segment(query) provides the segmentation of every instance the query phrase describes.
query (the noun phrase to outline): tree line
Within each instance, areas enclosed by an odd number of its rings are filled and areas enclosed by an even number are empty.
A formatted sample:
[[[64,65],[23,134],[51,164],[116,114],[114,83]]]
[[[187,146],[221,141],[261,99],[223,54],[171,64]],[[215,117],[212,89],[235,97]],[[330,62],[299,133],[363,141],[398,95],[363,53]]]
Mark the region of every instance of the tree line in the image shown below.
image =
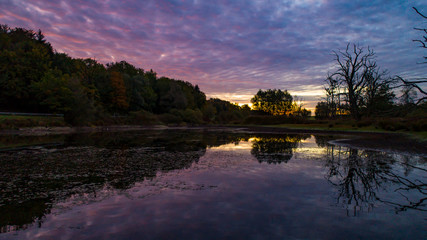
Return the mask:
[[[406,79],[398,75],[392,77],[387,71],[380,68],[375,60],[375,52],[371,48],[349,43],[344,51],[334,51],[336,70],[327,76],[325,91],[326,95],[325,99],[317,104],[315,112],[317,119],[335,119],[349,116],[357,120],[364,118],[393,117],[417,117],[426,118],[427,101],[427,92],[424,88],[427,82],[427,78],[422,76],[415,79]],[[426,49],[427,37],[425,34],[421,40],[412,40],[421,44],[421,49]],[[417,14],[426,20],[427,17],[414,8]],[[414,28],[417,30],[427,34],[426,28]]]
[[[74,125],[127,123],[131,121],[144,123],[179,123],[183,122],[192,123],[234,123],[241,122],[250,115],[262,113],[268,115],[289,115],[296,114],[308,116],[309,112],[294,103],[292,96],[286,91],[276,90],[259,91],[253,100],[256,111],[252,111],[248,105],[241,106],[216,98],[208,99],[198,86],[185,81],[158,76],[153,70],[146,71],[125,61],[102,64],[93,59],[72,58],[65,53],[56,52],[40,30],[36,32],[32,30],[17,27],[13,29],[6,25],[0,25],[0,110],[5,111],[50,113],[62,113],[67,123]],[[272,105],[279,106],[272,110]]]

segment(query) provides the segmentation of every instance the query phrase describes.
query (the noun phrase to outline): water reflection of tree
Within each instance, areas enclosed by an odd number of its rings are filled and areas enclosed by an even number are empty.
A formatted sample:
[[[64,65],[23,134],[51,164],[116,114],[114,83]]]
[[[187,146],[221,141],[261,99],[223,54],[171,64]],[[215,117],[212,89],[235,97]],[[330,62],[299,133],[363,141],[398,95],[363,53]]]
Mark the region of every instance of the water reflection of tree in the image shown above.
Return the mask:
[[[2,135],[0,138],[0,151],[6,151],[23,149],[28,148],[34,146],[58,146],[64,142],[64,137],[60,135],[35,136],[8,135]]]
[[[329,182],[337,188],[337,202],[346,206],[349,215],[357,215],[359,211],[365,210],[369,211],[374,207],[376,202],[381,202],[395,207],[396,212],[404,211],[408,209],[413,209],[423,211],[427,211],[426,205],[427,185],[415,176],[411,176],[410,172],[416,170],[422,173],[426,173],[426,169],[415,166],[409,158],[402,159],[395,155],[382,152],[352,149],[338,146],[327,145],[326,166],[328,170],[326,177]],[[391,193],[392,195],[383,196],[383,192]]]
[[[271,163],[278,164],[287,162],[292,158],[294,149],[296,149],[301,141],[310,137],[310,135],[298,135],[293,135],[270,136],[262,137],[258,137],[254,138],[252,146],[251,154],[255,156],[260,163],[265,162],[271,164]]]
[[[218,132],[214,134],[205,134],[203,135],[204,139],[203,139],[205,143],[206,143],[208,147],[217,147],[226,144],[233,143],[237,145],[242,141],[248,141],[248,140],[251,136],[250,134],[240,133],[234,133],[230,134],[230,132]]]
[[[325,147],[329,145],[329,141],[336,139],[336,137],[331,135],[316,135],[315,137],[315,141],[318,146],[321,147]]]
[[[403,196],[407,202],[401,203],[384,199],[378,199],[378,201],[394,206],[397,212],[405,211],[411,209],[423,211],[427,211],[427,183],[423,182],[418,179],[412,179],[408,178],[408,177],[412,171],[417,170],[424,173],[424,177],[427,173],[427,169],[415,166],[409,161],[410,157],[406,156],[405,155],[403,164],[405,168],[404,171],[404,176],[397,174],[393,172],[388,172],[387,175],[391,181],[400,187],[394,190]],[[421,197],[418,199],[410,199],[404,194],[410,192],[418,192]]]
[[[50,213],[51,209],[50,199],[37,199],[28,201],[18,204],[6,205],[0,206],[0,233],[14,231],[27,228],[29,223],[36,222],[38,226],[41,226],[45,215]]]
[[[251,136],[247,134],[235,134],[199,131],[147,131],[145,132],[104,132],[100,133],[68,135],[63,138],[64,146],[54,149],[29,149],[18,151],[0,152],[2,163],[0,170],[0,220],[0,233],[27,228],[31,224],[36,223],[41,224],[45,215],[50,212],[51,206],[68,198],[73,195],[80,195],[95,198],[100,195],[106,189],[119,190],[128,189],[138,182],[155,178],[159,172],[167,172],[172,170],[188,168],[205,154],[207,146],[213,146],[235,142]]]
[[[60,149],[51,149],[39,148],[16,151],[0,152],[2,163],[0,170],[0,232],[11,231],[24,228],[35,221],[41,223],[44,215],[50,212],[52,204],[60,202],[73,195],[96,196],[98,192],[106,188],[111,189],[128,189],[138,182],[154,178],[158,172],[166,172],[177,169],[188,168],[206,153],[206,145],[200,133],[165,133],[134,135],[125,133],[81,135],[71,135],[66,138],[64,146]]]

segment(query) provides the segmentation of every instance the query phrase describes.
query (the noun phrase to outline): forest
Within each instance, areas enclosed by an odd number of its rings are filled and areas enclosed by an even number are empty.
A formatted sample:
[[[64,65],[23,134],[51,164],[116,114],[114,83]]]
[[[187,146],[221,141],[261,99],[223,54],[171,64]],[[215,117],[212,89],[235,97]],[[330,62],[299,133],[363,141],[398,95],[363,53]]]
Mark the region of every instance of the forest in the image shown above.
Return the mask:
[[[241,123],[245,121],[256,121],[256,116],[278,115],[295,118],[306,118],[311,114],[299,105],[287,91],[275,90],[260,90],[254,98],[255,110],[251,110],[248,105],[241,106],[227,101],[215,98],[208,99],[198,86],[185,81],[172,79],[167,77],[160,77],[152,70],[147,71],[136,67],[125,61],[102,64],[93,59],[85,59],[73,58],[64,53],[56,52],[49,42],[47,42],[41,30],[35,31],[22,28],[11,28],[6,25],[0,25],[0,111],[5,112],[52,113],[63,114],[66,122],[72,125],[144,124],[173,124],[188,123],[192,124],[211,123]]]
[[[18,27],[12,28],[6,25],[0,25],[0,112],[16,112],[62,114],[67,124],[73,126],[132,125],[173,124],[260,124],[264,125],[325,123],[330,127],[342,121],[352,120],[356,126],[371,125],[388,130],[397,130],[401,129],[423,131],[427,130],[427,95],[422,85],[427,81],[422,78],[415,81],[397,76],[390,76],[386,70],[382,70],[375,61],[375,52],[370,48],[348,43],[346,50],[334,51],[336,71],[326,76],[325,99],[317,104],[314,119],[309,111],[293,96],[286,90],[276,89],[259,90],[251,100],[252,108],[247,105],[240,105],[216,98],[207,99],[205,94],[199,87],[188,82],[159,76],[151,69],[147,71],[124,61],[103,64],[93,59],[72,58],[65,53],[58,53],[45,38],[41,30],[35,31]]]

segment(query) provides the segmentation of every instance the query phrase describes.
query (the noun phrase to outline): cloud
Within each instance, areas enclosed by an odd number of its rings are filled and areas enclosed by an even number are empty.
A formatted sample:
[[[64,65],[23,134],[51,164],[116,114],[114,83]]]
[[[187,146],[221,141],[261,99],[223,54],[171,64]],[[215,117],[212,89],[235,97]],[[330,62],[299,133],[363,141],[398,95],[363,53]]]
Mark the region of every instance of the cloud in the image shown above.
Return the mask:
[[[42,30],[47,38],[57,50],[65,52],[74,57],[94,58],[103,63],[125,60],[141,68],[155,70],[160,75],[188,81],[198,85],[209,95],[221,95],[240,102],[247,102],[258,89],[277,88],[287,89],[312,99],[317,96],[305,94],[321,91],[327,72],[333,70],[332,50],[343,49],[349,41],[371,47],[376,51],[378,64],[392,73],[407,76],[426,76],[426,68],[416,63],[422,60],[423,54],[412,40],[422,37],[413,27],[422,25],[423,20],[410,9],[413,5],[427,12],[427,4],[383,0],[343,1],[335,0],[271,1],[199,1],[189,0],[107,1],[95,0],[87,1],[5,0],[0,2],[0,22],[9,25]]]

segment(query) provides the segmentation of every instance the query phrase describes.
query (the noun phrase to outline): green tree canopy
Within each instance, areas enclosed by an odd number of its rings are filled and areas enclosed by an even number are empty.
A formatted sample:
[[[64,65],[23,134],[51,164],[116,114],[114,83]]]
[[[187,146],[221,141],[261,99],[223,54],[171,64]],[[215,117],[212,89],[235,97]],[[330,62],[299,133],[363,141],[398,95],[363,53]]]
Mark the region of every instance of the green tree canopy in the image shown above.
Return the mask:
[[[254,110],[262,111],[274,115],[286,115],[290,114],[293,108],[293,98],[286,89],[283,91],[279,89],[269,89],[264,91],[260,89],[257,93],[251,100]]]
[[[36,103],[34,95],[29,87],[32,83],[40,81],[46,72],[51,67],[53,51],[51,45],[45,42],[41,31],[35,33],[34,31],[21,28],[10,28],[6,25],[0,25],[0,107],[11,110],[22,109],[28,111],[32,111],[36,110],[38,106]]]
[[[198,86],[185,81],[162,77],[158,78],[154,70],[145,71],[125,61],[109,63],[105,65],[90,58],[83,59],[70,57],[65,53],[59,53],[53,50],[52,46],[45,39],[41,31],[34,31],[21,28],[12,28],[0,24],[0,111],[7,111],[50,113],[63,113],[66,121],[71,124],[78,125],[93,123],[111,123],[111,114],[129,115],[151,115],[156,114],[163,115],[164,119],[172,117],[189,123],[212,122],[221,123],[240,122],[252,112],[248,106],[240,107],[236,104],[218,99],[206,100],[206,96]],[[286,93],[283,99],[292,98],[288,93],[277,90],[282,94]]]

